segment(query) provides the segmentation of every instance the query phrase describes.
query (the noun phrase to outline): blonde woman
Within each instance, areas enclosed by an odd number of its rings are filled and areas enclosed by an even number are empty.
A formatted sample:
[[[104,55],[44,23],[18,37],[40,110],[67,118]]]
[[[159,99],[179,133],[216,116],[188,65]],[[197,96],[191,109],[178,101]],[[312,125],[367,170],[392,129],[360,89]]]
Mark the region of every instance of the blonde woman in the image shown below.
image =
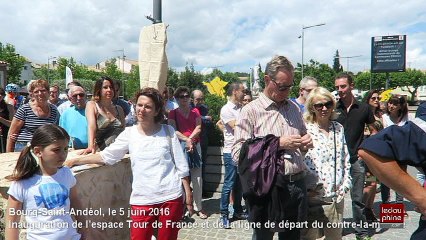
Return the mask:
[[[311,91],[305,105],[305,118],[307,130],[313,139],[314,148],[308,150],[305,156],[305,161],[308,167],[309,172],[306,180],[310,205],[308,213],[308,221],[324,222],[324,229],[314,228],[310,228],[302,230],[301,239],[316,239],[324,236],[328,239],[341,239],[342,233],[342,228],[327,228],[327,222],[343,222],[344,197],[345,193],[351,188],[350,166],[348,150],[345,139],[343,126],[339,123],[334,121],[336,113],[334,111],[336,104],[334,98],[330,92],[324,88],[318,87]]]

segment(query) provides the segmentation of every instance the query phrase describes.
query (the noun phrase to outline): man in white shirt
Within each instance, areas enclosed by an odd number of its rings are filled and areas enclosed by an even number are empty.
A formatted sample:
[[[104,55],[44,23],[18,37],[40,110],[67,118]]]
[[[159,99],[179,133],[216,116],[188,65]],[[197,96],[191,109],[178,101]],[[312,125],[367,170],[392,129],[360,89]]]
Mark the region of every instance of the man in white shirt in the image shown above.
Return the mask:
[[[243,91],[245,86],[240,82],[235,82],[230,84],[227,91],[227,96],[229,97],[229,101],[222,108],[220,114],[220,118],[224,125],[224,140],[223,157],[225,168],[225,178],[222,190],[221,200],[220,204],[221,220],[224,228],[230,228],[229,219],[229,201],[231,190],[234,190],[234,202],[233,206],[234,210],[234,219],[247,219],[246,215],[243,211],[241,204],[242,194],[239,179],[237,172],[237,168],[232,158],[231,151],[234,141],[234,130],[235,124],[240,112],[244,95]]]

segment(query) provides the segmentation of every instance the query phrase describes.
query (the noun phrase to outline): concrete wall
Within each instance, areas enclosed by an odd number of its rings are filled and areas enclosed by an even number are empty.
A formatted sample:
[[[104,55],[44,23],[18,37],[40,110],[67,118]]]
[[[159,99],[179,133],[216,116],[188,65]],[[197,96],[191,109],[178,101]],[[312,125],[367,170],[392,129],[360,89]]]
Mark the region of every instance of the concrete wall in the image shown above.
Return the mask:
[[[92,210],[96,213],[85,218],[89,227],[89,239],[129,239],[130,232],[128,222],[129,199],[131,192],[131,184],[132,174],[130,164],[130,160],[126,157],[122,162],[112,166],[88,166],[84,168],[79,167],[73,168],[77,182],[77,190],[82,207],[81,210]],[[208,147],[208,155],[205,166],[204,187],[208,195],[212,195],[216,192],[221,192],[224,178],[224,170],[221,147]],[[0,191],[5,198],[10,183],[3,178],[11,173],[15,165],[19,153],[6,153],[0,155]],[[5,208],[7,199],[0,197],[0,208]],[[94,223],[107,225],[105,229],[98,227],[92,227]],[[122,227],[114,227],[110,224],[117,224],[122,222]],[[71,151],[70,156],[75,155]],[[25,233],[22,238],[25,239]],[[111,213],[115,210],[115,214]]]
[[[203,188],[205,192],[206,192],[208,196],[212,196],[216,192],[221,192],[224,180],[224,172],[225,172],[223,164],[222,153],[222,147],[208,147],[207,157],[205,165],[205,172],[203,182]]]
[[[129,201],[131,190],[131,182],[132,176],[129,158],[125,158],[123,161],[113,166],[92,166],[87,169],[75,172],[75,176],[77,180],[77,190],[81,204],[81,210],[91,210],[93,214],[86,216],[86,221],[82,224],[87,224],[88,228],[88,239],[129,239],[130,235],[128,220]],[[7,191],[11,183],[4,180],[4,177],[10,174],[16,163],[17,153],[10,154],[0,154],[0,163],[2,167],[0,171],[0,190],[3,196]],[[3,197],[0,197],[0,208],[5,209],[7,200]],[[121,227],[115,227],[113,224],[117,226],[118,223],[122,223]],[[21,239],[26,239],[24,233]],[[103,230],[102,225],[106,227]]]

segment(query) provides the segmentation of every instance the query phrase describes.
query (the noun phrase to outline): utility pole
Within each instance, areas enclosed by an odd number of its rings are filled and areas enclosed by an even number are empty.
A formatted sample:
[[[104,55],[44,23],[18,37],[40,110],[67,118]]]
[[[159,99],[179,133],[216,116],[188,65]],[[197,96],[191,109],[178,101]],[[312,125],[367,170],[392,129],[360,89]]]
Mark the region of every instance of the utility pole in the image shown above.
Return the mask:
[[[325,23],[320,23],[322,24],[318,24],[309,26],[302,26],[302,32],[301,36],[298,37],[301,38],[302,42],[302,65],[301,72],[302,80],[304,76],[304,30],[307,29],[315,27],[317,27],[325,25]]]
[[[56,59],[56,57],[54,57],[50,56],[49,58],[48,56],[47,71],[47,81],[50,85],[49,77],[50,73],[50,60]]]
[[[155,24],[158,23],[162,23],[162,0],[153,0],[153,17],[149,16],[146,16],[146,18],[152,21],[154,25]]]

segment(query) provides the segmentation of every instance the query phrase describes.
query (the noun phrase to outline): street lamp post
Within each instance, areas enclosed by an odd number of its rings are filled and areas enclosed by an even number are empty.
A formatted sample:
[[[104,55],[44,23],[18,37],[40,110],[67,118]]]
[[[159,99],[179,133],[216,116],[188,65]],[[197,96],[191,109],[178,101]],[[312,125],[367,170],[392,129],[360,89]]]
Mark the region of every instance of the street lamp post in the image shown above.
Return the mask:
[[[317,27],[325,25],[325,23],[321,23],[321,24],[312,25],[308,26],[302,26],[302,32],[301,36],[302,42],[302,67],[301,71],[302,79],[304,76],[304,30],[310,28]]]
[[[360,57],[363,55],[356,55],[354,56],[344,56],[334,57],[336,58],[343,59],[347,59],[347,63],[346,72],[349,72],[349,59],[354,58]]]
[[[56,57],[54,57],[50,56],[51,57],[48,57],[47,72],[47,81],[50,85],[49,77],[50,73],[50,60],[56,59]]]

